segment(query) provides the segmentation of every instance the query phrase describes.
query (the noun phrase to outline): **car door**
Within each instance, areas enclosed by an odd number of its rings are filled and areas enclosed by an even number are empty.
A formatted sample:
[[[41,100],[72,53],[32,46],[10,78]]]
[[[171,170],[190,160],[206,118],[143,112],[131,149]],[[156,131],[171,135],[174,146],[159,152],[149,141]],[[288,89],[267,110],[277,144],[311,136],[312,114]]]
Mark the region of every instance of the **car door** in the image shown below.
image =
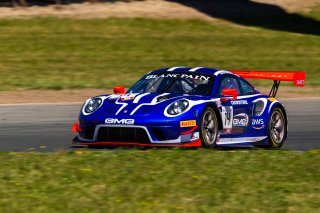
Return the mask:
[[[238,91],[238,95],[236,101],[231,98],[227,98],[225,101],[221,101],[221,106],[220,104],[219,108],[221,115],[223,126],[223,131],[222,135],[236,136],[240,136],[244,134],[248,131],[249,123],[251,119],[250,107],[246,96],[243,91],[242,84],[240,81],[239,77],[231,74],[224,74],[220,79],[220,83],[218,87],[217,93],[217,97],[222,97],[222,89],[234,89]]]

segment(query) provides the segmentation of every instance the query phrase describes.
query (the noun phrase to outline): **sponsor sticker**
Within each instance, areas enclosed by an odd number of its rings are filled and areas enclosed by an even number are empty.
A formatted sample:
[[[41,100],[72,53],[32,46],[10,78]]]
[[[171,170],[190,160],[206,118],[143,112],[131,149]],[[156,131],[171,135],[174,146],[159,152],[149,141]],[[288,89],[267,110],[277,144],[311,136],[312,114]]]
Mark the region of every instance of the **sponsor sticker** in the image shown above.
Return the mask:
[[[191,127],[196,126],[196,120],[189,120],[185,121],[180,121],[180,127]]]
[[[256,130],[259,130],[264,128],[265,127],[264,124],[264,120],[262,119],[252,119],[252,128]]]
[[[122,124],[129,125],[133,125],[135,121],[134,119],[124,119],[110,118],[106,118],[105,121],[106,124]]]
[[[242,113],[235,115],[233,118],[233,126],[242,127],[244,127],[248,125],[248,121],[249,121],[248,115],[244,113]]]
[[[133,100],[136,96],[136,94],[128,94],[120,96],[120,99],[123,101]]]
[[[231,101],[231,104],[234,105],[243,105],[248,104],[247,100],[234,100],[236,101]]]
[[[175,73],[171,74],[170,72],[170,74],[154,75],[149,75],[145,77],[145,79],[149,79],[162,78],[178,78],[195,79],[204,80],[208,80],[211,78],[208,76],[192,74],[173,74]]]
[[[262,119],[252,119],[252,125],[264,125],[264,120]]]

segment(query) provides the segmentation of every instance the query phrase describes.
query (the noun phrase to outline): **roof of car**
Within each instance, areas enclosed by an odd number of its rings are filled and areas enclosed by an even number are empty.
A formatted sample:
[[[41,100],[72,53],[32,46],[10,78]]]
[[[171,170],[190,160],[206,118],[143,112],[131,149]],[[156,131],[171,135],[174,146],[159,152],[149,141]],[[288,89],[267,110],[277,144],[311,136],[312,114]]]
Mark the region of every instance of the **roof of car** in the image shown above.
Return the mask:
[[[193,73],[191,72],[197,73],[208,74],[212,75],[218,72],[223,70],[213,68],[201,67],[193,67],[195,68],[187,67],[172,67],[170,68],[164,68],[153,71],[147,74],[158,74],[166,72],[172,72],[176,73],[183,72],[188,72]]]

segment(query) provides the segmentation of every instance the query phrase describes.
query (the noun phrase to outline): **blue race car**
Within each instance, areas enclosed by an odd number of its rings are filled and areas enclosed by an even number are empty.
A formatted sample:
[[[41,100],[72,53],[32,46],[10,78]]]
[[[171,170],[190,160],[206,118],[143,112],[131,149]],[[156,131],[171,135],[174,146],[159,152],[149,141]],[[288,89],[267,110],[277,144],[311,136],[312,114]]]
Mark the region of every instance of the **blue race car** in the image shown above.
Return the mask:
[[[125,93],[123,87],[114,87],[114,94],[96,96],[87,100],[82,107],[79,117],[79,123],[74,123],[73,130],[79,133],[73,140],[73,144],[83,144],[93,147],[98,145],[111,146],[176,146],[197,147],[201,146],[211,148],[219,146],[250,146],[276,148],[280,148],[287,137],[288,125],[287,115],[283,104],[275,98],[280,81],[293,81],[296,86],[304,86],[305,72],[278,72],[256,71],[239,71],[235,70],[229,71],[199,67],[193,68],[173,67],[152,71],[144,76]],[[244,78],[266,79],[273,80],[274,83],[269,95],[263,95]]]

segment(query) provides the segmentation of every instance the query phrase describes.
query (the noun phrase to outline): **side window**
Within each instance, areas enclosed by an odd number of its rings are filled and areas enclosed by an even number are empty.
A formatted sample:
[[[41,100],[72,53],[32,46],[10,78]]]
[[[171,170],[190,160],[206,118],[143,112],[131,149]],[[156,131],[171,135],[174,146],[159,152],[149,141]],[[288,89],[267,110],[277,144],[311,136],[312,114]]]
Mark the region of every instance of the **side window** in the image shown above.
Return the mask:
[[[225,89],[235,89],[239,92],[237,93],[240,94],[240,91],[237,79],[236,78],[236,77],[231,76],[227,76],[223,78],[220,85],[219,91],[219,95],[222,95],[222,90]]]
[[[243,91],[243,95],[249,95],[254,94],[254,89],[246,82],[241,79],[240,78],[240,83]]]

